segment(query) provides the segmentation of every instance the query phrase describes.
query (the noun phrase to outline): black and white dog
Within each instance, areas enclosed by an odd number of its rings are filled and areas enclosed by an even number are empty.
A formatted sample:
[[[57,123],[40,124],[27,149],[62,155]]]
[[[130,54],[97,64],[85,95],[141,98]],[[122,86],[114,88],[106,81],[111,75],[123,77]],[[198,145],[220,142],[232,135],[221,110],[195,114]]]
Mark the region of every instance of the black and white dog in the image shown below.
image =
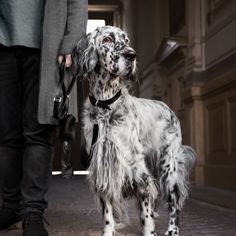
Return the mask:
[[[167,105],[159,101],[137,98],[129,94],[128,89],[130,82],[135,79],[136,63],[136,53],[129,45],[129,40],[125,32],[118,28],[110,26],[106,26],[97,29],[80,40],[73,52],[73,56],[78,78],[88,78],[90,89],[89,98],[85,104],[83,118],[83,128],[86,141],[87,150],[90,154],[91,159],[88,178],[94,192],[102,203],[104,218],[104,236],[113,236],[115,232],[114,210],[122,212],[125,196],[135,195],[139,200],[141,211],[141,220],[143,227],[143,236],[156,235],[154,217],[155,204],[159,195],[163,196],[169,203],[170,216],[169,225],[165,235],[179,235],[178,220],[178,215],[188,194],[188,181],[189,173],[195,159],[195,154],[192,148],[182,145],[181,129],[177,118]]]

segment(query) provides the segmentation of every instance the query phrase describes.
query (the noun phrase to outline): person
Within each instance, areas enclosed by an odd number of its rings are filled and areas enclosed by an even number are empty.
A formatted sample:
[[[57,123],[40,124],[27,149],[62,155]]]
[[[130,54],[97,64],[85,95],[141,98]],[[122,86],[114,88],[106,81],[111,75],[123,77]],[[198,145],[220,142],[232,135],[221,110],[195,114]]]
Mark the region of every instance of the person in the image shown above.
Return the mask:
[[[23,236],[44,236],[49,235],[44,225],[44,211],[48,205],[45,195],[48,190],[52,167],[52,158],[53,154],[52,135],[57,120],[53,119],[53,99],[56,92],[58,81],[58,63],[65,59],[65,66],[69,68],[72,62],[71,53],[79,38],[86,33],[87,15],[87,0],[1,0],[0,9],[0,187],[2,194],[2,206],[0,212],[0,230],[6,229],[22,218]],[[74,88],[70,98],[70,113],[76,116],[76,88]]]

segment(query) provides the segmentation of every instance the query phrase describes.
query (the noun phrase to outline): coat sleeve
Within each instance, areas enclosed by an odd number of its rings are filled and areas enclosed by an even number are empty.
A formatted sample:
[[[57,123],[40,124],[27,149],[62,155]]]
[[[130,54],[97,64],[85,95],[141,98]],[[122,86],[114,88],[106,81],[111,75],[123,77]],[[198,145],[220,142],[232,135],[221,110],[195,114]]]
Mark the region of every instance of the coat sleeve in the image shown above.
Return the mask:
[[[88,0],[67,0],[67,10],[68,8],[67,15],[67,22],[66,27],[65,34],[62,40],[58,53],[59,55],[70,54],[73,48],[81,37],[85,34],[86,34],[86,30],[88,15]]]

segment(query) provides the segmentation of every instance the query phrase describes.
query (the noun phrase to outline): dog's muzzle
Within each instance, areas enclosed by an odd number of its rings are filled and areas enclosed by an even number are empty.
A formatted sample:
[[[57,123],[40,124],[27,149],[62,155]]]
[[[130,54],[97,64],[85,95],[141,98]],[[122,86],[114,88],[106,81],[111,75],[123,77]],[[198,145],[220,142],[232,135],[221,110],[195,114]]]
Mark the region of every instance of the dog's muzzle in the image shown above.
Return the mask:
[[[126,49],[123,53],[123,56],[128,60],[130,61],[134,61],[136,58],[136,52],[133,50],[135,49],[130,48]]]

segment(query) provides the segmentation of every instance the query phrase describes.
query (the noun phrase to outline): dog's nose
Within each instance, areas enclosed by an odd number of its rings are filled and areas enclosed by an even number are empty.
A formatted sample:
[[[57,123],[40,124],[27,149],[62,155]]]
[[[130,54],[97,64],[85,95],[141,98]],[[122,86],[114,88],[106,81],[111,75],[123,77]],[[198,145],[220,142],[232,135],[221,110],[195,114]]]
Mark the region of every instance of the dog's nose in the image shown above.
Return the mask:
[[[128,50],[123,53],[124,57],[130,61],[134,61],[136,57],[136,52],[132,49],[130,49]]]

